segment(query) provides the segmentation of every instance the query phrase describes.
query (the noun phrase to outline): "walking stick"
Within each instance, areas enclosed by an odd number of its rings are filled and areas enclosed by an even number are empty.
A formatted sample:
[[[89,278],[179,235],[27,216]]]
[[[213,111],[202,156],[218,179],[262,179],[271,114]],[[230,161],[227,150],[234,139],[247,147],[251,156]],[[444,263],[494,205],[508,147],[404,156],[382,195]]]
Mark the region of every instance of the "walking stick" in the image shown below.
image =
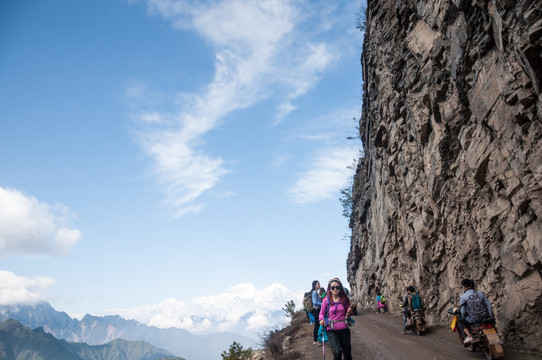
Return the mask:
[[[326,331],[325,326],[325,324],[322,329],[322,340],[323,356],[323,360],[325,360],[325,336],[324,336]]]
[[[322,325],[322,340],[323,356],[323,360],[325,360],[325,342],[326,328],[325,319],[328,315],[329,307],[329,299],[328,302],[326,305],[326,313],[324,317],[324,325]],[[329,341],[329,336],[328,339]]]

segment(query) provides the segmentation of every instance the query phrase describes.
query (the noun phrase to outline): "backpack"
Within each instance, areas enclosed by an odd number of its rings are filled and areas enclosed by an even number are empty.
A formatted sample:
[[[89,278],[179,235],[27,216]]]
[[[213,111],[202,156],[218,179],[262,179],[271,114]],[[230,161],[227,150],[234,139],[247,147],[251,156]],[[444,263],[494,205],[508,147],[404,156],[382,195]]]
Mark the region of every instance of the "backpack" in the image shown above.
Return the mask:
[[[382,295],[380,300],[382,304],[385,304],[386,300],[387,299],[383,296]]]
[[[311,292],[307,292],[304,294],[303,301],[303,306],[306,311],[310,313],[311,312],[315,309],[314,308],[312,300],[312,290]]]
[[[412,309],[417,310],[415,309],[420,309],[422,308],[421,299],[417,292],[416,293],[412,295]]]
[[[473,324],[479,323],[489,316],[488,310],[479,295],[478,291],[474,291],[474,294],[470,295],[466,302],[466,310]]]

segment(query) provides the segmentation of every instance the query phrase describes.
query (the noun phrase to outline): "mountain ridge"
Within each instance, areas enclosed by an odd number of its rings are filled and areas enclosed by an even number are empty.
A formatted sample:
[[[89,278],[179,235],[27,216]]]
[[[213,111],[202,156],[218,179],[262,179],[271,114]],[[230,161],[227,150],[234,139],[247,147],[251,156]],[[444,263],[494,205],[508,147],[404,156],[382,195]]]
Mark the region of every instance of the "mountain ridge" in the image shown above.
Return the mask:
[[[56,311],[48,302],[41,302],[33,305],[17,304],[0,306],[0,321],[12,318],[31,328],[37,328],[41,327],[47,332],[60,339],[75,342],[81,342],[90,345],[102,345],[119,338],[131,341],[141,340],[168,351],[175,355],[190,359],[207,360],[213,360],[219,358],[221,352],[228,349],[234,341],[253,348],[256,344],[255,340],[239,335],[227,333],[221,333],[205,335],[195,335],[184,329],[174,328],[163,329],[143,324],[135,320],[127,320],[118,315],[109,315],[101,317],[87,314],[80,320],[71,317],[64,312]]]
[[[164,350],[153,346],[147,342],[141,341],[127,341],[123,339],[116,339],[106,344],[92,346],[87,344],[70,342],[55,337],[40,327],[33,330],[14,319],[7,319],[0,323],[0,359],[5,360],[28,359],[53,360],[174,360],[183,360]]]

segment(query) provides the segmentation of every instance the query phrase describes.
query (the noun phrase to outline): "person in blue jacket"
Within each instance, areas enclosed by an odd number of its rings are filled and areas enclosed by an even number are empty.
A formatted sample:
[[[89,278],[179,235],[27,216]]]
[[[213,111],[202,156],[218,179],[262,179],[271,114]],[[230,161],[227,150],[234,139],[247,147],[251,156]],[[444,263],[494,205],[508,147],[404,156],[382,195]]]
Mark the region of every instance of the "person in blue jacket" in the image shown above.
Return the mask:
[[[319,316],[320,310],[322,303],[322,299],[320,295],[319,296],[320,283],[317,279],[312,282],[312,296],[313,308],[312,313],[315,319],[314,323],[313,336],[313,345],[318,346],[322,344],[318,340],[318,332],[320,324],[317,320]]]
[[[467,344],[473,341],[472,335],[470,332],[469,327],[480,322],[486,318],[494,318],[494,316],[491,303],[485,294],[481,291],[475,289],[474,281],[470,279],[464,279],[460,282],[464,292],[460,297],[460,302],[459,306],[461,314],[458,319],[458,326],[464,339],[464,343]],[[469,309],[472,303],[470,299],[472,295],[474,303],[478,303],[482,311],[474,312],[479,309]]]

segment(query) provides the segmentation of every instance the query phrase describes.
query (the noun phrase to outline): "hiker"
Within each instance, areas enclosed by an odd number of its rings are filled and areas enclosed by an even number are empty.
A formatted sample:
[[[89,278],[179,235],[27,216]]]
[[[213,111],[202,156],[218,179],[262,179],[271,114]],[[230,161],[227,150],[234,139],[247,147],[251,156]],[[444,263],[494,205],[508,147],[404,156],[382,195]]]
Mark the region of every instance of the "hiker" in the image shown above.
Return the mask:
[[[326,294],[326,292],[324,288],[322,287],[320,287],[319,292],[319,294],[322,299],[325,298]]]
[[[407,295],[401,307],[405,310],[403,310],[403,329],[402,334],[406,335],[407,322],[410,321],[412,311],[418,309],[425,309],[424,303],[422,298],[416,291],[415,287],[411,285],[406,288],[407,291]]]
[[[352,305],[352,315],[357,315],[357,307],[355,303],[354,304],[354,299],[353,294],[347,289],[349,288],[344,287],[344,290],[346,294]]]
[[[319,316],[319,323],[323,326],[325,326],[334,356],[334,360],[352,360],[351,351],[351,336],[349,327],[349,323],[354,322],[350,318],[353,308],[341,282],[337,277],[329,281],[327,289],[327,296],[323,301],[321,310]],[[328,320],[326,325],[326,317]]]
[[[458,319],[458,326],[461,333],[465,339],[463,343],[467,344],[473,341],[469,328],[471,325],[481,323],[484,319],[494,317],[491,303],[483,292],[474,289],[474,281],[469,279],[464,279],[460,282],[464,292],[460,297],[460,302],[459,307],[462,315]]]
[[[309,324],[313,325],[315,321],[314,316],[312,312],[307,312],[307,316],[308,318]]]
[[[303,299],[302,301],[303,307],[306,313],[306,314],[309,324],[314,324],[315,318],[314,320],[314,315],[312,313],[313,309],[312,296],[312,289],[308,292],[304,293]]]
[[[379,292],[378,290],[376,299],[377,303],[377,312],[380,313],[381,308],[386,315],[388,311],[386,303],[386,299],[383,295],[382,297],[380,290]]]
[[[317,320],[320,312],[320,309],[322,304],[322,300],[318,292],[321,287],[319,280],[314,280],[312,283],[311,297],[313,305],[312,313],[315,320],[314,322],[313,337],[313,345],[317,346],[322,345],[318,340],[318,332],[320,324]]]

